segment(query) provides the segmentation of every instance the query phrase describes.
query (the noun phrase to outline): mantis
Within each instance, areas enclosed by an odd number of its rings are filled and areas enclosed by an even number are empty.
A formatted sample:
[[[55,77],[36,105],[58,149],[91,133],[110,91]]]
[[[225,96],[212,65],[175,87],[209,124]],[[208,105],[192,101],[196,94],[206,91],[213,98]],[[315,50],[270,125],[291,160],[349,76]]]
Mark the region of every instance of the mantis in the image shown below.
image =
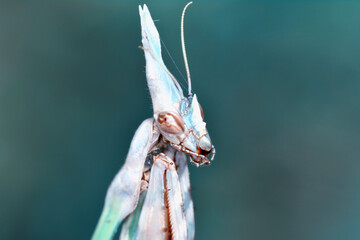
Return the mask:
[[[189,173],[187,161],[187,155],[191,163],[198,167],[208,165],[215,155],[215,150],[206,127],[203,112],[196,95],[192,93],[190,73],[186,56],[183,28],[185,9],[193,2],[189,2],[184,8],[181,20],[181,36],[183,52],[188,81],[188,97],[184,96],[182,89],[176,79],[168,70],[162,60],[160,38],[147,6],[139,7],[141,23],[142,43],[146,61],[146,75],[152,101],[153,111],[153,117],[145,120],[138,128],[133,138],[124,164],[111,183],[107,191],[103,210],[92,238],[94,240],[111,239],[116,232],[119,225],[123,222],[120,239],[177,239],[182,240],[195,238],[195,227],[193,203],[191,196]]]

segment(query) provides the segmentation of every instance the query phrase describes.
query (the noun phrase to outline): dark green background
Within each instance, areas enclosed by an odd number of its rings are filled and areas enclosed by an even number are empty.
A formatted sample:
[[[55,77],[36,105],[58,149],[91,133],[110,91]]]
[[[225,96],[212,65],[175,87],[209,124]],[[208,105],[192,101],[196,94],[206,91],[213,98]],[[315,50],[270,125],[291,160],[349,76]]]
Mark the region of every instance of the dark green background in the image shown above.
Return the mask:
[[[185,21],[187,47],[194,88],[204,109],[206,122],[217,151],[216,159],[210,167],[198,168],[190,167],[196,218],[196,239],[295,240],[321,239],[332,240],[360,239],[360,3],[355,1],[219,1],[197,1],[189,8]],[[146,85],[143,52],[137,48],[141,41],[138,7],[141,1],[1,1],[0,7],[0,239],[89,239],[100,214],[106,190],[110,182],[123,163],[132,137],[138,125],[145,119],[152,116],[151,101]],[[179,33],[181,12],[186,1],[146,1],[163,40],[180,68],[184,72]],[[185,84],[164,51],[164,58],[171,71]]]

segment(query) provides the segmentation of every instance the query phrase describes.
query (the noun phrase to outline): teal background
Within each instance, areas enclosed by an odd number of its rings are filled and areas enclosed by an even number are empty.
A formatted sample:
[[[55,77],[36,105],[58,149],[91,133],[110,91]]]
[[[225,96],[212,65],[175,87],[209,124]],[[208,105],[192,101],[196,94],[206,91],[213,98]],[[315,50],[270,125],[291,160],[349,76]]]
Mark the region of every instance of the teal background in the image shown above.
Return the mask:
[[[299,239],[355,240],[360,238],[360,5],[357,1],[265,1],[196,1],[188,10],[185,20],[185,35],[194,90],[205,112],[205,120],[218,153],[211,167],[190,168],[196,219],[196,239],[295,240]],[[89,239],[100,214],[107,187],[123,163],[133,134],[140,123],[152,115],[151,101],[146,84],[143,52],[136,47],[141,44],[138,5],[144,3],[139,1],[0,1],[0,239]],[[186,1],[146,1],[162,38],[182,72],[184,73],[180,42],[180,16]],[[163,52],[165,62],[171,71],[186,86],[167,54]]]

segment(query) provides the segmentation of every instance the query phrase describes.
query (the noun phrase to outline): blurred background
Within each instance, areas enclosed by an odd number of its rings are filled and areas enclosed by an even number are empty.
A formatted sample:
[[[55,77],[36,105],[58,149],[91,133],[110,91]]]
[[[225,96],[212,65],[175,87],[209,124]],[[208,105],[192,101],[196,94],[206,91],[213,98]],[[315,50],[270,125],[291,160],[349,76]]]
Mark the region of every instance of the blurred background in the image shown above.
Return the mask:
[[[196,218],[196,239],[240,239],[249,240],[272,239],[296,240],[313,239],[360,239],[360,3],[356,1],[212,1],[199,0],[189,7],[185,21],[185,36],[194,91],[203,107],[208,129],[218,152],[212,166],[202,168],[190,167]],[[123,163],[135,130],[143,120],[152,116],[151,101],[146,83],[144,53],[136,47],[141,44],[140,23],[137,5],[147,3],[163,41],[183,73],[184,69],[180,41],[180,16],[186,1],[100,1],[71,0],[65,1],[0,1],[0,239],[90,239],[103,206],[103,202],[108,185]],[[167,54],[163,51],[164,60],[172,73],[186,86]]]

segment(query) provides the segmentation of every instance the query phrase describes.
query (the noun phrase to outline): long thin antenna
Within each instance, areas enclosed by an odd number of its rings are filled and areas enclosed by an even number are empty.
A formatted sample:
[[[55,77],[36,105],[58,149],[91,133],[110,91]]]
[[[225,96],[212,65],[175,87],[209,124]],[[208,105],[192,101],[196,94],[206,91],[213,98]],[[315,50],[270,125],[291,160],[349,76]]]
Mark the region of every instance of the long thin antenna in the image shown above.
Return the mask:
[[[188,84],[188,89],[189,95],[192,95],[191,80],[190,73],[188,65],[187,57],[186,53],[184,37],[184,18],[185,12],[188,6],[194,2],[191,1],[185,6],[183,12],[182,11],[181,24],[181,37],[182,49],[184,60],[186,70],[187,74]]]

